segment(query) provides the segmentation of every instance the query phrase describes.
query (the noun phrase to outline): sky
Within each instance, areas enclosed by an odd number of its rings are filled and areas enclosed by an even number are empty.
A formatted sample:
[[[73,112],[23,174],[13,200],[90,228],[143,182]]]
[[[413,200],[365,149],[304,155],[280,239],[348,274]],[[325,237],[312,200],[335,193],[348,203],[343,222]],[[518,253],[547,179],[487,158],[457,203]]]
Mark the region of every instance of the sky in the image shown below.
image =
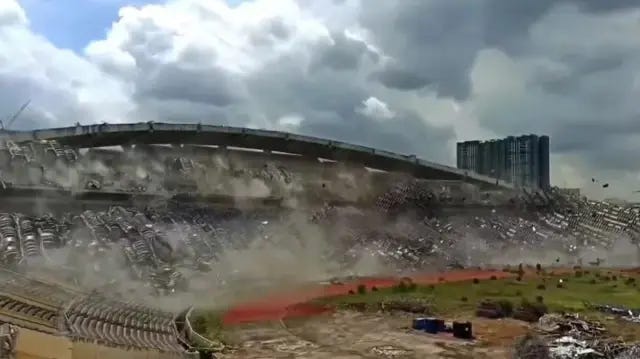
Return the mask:
[[[619,197],[640,201],[634,190],[640,189],[640,4],[635,0],[604,1],[598,0],[399,0],[393,1],[335,0],[31,0],[0,0],[0,117],[8,117],[28,99],[32,102],[13,127],[21,129],[108,122],[195,122],[274,129],[324,137],[391,150],[450,165],[455,164],[455,141],[534,133],[550,135],[552,149],[552,183],[562,187],[579,187],[594,197]],[[591,177],[611,184],[606,190],[591,182]]]

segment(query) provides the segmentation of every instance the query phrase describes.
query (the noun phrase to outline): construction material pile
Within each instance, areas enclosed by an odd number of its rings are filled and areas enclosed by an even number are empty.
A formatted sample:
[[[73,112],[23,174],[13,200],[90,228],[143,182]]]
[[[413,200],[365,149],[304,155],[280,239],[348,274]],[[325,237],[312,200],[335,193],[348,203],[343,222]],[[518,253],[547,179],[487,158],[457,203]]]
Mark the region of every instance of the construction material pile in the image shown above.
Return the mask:
[[[604,305],[590,305],[591,308],[599,312],[615,316],[631,322],[640,324],[640,310],[633,310],[628,308],[616,306]]]
[[[640,345],[635,345],[626,349],[616,356],[615,359],[633,359],[640,358]]]
[[[562,315],[558,314],[547,314],[540,318],[537,328],[540,333],[544,336],[549,344],[552,358],[559,359],[568,359],[579,358],[583,359],[602,358],[609,358],[613,359],[626,350],[626,344],[620,340],[608,337],[605,329],[600,323],[580,318],[577,314],[573,315],[569,314]]]

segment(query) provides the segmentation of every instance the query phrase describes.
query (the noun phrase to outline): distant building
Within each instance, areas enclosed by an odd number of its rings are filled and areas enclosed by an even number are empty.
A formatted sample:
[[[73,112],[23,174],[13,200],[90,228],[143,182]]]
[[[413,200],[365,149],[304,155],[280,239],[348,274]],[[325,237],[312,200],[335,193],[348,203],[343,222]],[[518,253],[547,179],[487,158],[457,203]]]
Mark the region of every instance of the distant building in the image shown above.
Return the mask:
[[[518,187],[550,188],[549,136],[524,135],[518,137],[510,136],[506,138],[486,141],[469,141],[457,143],[457,167],[495,178],[499,180],[511,183]]]

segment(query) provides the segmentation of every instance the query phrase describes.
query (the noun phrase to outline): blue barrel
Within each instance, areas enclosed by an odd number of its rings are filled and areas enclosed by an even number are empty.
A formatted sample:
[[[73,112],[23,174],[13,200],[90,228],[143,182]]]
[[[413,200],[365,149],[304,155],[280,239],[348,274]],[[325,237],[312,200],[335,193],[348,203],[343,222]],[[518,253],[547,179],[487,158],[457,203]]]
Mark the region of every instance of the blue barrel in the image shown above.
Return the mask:
[[[429,318],[425,319],[425,324],[424,331],[431,334],[437,334],[439,331],[439,322],[437,319],[433,318]]]
[[[426,320],[425,318],[415,318],[413,321],[412,325],[413,329],[418,330],[425,330],[425,326]]]

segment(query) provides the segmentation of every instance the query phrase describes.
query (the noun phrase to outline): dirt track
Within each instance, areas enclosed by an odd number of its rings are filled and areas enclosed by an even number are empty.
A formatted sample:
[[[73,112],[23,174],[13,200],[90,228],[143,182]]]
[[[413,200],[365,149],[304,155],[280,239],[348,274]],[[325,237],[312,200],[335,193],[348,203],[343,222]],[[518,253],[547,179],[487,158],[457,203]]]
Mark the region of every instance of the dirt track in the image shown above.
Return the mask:
[[[382,288],[389,288],[399,283],[400,278],[371,278],[358,280],[344,284],[320,285],[267,297],[260,300],[237,305],[226,312],[222,319],[225,325],[265,321],[275,321],[287,318],[315,316],[327,312],[327,309],[309,303],[311,300],[339,295],[346,295],[351,291],[355,292],[360,285],[364,285],[369,289],[373,287]],[[442,273],[436,273],[412,276],[411,279],[417,284],[435,284],[441,282],[452,282],[467,281],[476,278],[481,280],[490,278],[494,275],[498,278],[506,278],[514,275],[500,271],[482,270],[458,270]]]

